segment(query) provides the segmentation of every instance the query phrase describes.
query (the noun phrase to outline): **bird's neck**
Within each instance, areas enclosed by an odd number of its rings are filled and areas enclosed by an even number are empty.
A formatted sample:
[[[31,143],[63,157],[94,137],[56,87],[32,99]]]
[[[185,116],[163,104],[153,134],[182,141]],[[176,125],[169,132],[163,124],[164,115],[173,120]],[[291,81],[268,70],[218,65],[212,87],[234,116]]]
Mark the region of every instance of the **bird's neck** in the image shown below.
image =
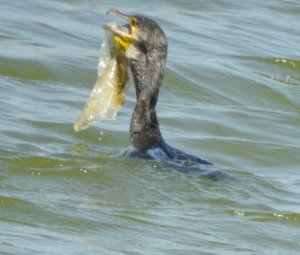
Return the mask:
[[[132,116],[130,127],[130,132],[131,142],[134,147],[141,151],[145,151],[150,148],[158,144],[162,139],[157,118],[155,109],[159,92],[159,89],[161,85],[164,73],[164,61],[163,63],[154,65],[149,64],[144,65],[142,64],[132,65],[131,69],[133,73],[134,81],[136,89],[137,102]]]

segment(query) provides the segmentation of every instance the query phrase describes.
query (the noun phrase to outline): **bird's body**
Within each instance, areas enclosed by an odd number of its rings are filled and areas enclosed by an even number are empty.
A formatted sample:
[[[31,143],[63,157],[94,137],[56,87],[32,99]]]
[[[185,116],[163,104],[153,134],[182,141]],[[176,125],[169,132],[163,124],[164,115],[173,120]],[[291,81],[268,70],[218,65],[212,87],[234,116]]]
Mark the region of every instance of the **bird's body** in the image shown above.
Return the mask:
[[[146,159],[160,161],[166,161],[180,164],[185,165],[193,163],[212,165],[210,162],[200,157],[187,153],[183,152],[172,147],[167,144],[162,140],[154,146],[150,148],[143,152],[139,151],[139,150],[132,146],[129,147],[122,152],[121,155],[127,157],[133,158]]]
[[[112,31],[116,45],[119,50],[128,63],[134,80],[137,100],[132,116],[130,126],[130,137],[131,145],[121,155],[132,158],[138,158],[155,160],[160,161],[169,161],[182,164],[190,163],[212,165],[210,162],[200,157],[185,153],[170,146],[165,142],[161,134],[155,108],[157,101],[164,74],[168,44],[167,39],[163,31],[156,22],[149,18],[142,16],[128,16],[112,8],[108,13],[113,13],[128,21],[130,23],[119,27],[105,25],[105,29]]]

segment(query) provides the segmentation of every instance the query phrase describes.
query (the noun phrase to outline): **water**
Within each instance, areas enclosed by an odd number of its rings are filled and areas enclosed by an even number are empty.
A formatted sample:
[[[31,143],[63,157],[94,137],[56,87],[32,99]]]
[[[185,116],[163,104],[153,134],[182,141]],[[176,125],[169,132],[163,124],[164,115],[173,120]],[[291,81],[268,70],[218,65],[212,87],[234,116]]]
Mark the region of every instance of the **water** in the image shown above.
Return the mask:
[[[300,254],[300,179],[299,175],[300,155],[300,5],[297,0],[251,1],[113,1],[3,1],[0,6],[0,117],[1,140],[0,195],[0,254],[228,254]],[[104,121],[80,133],[74,133],[73,127],[96,80],[98,51],[104,36],[101,26],[108,22],[121,20],[104,14],[112,6],[126,13],[142,13],[154,18],[164,29],[169,39],[169,53],[166,73],[157,108],[163,134],[168,143],[178,148],[203,156],[214,163],[217,169],[228,173],[234,178],[216,181],[195,173],[184,173],[174,170],[170,164],[115,158],[119,151],[128,145],[129,121],[135,101],[134,86],[130,87],[126,102],[115,121]]]

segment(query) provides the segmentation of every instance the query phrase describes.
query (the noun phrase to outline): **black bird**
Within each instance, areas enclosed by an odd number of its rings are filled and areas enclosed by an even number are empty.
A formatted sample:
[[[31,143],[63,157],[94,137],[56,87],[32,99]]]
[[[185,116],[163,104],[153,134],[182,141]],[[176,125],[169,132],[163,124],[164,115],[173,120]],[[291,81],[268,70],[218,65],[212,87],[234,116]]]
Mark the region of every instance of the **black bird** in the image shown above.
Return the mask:
[[[137,101],[132,116],[130,126],[130,134],[131,146],[124,151],[122,155],[127,157],[134,158],[150,159],[160,161],[166,161],[178,163],[182,165],[199,164],[211,165],[213,164],[201,157],[186,153],[169,146],[164,140],[160,131],[155,109],[160,89],[162,83],[167,55],[168,41],[163,31],[157,23],[148,17],[137,15],[126,15],[115,9],[110,9],[107,13],[112,13],[126,20],[128,23],[122,26],[116,25],[105,25],[104,28],[111,31],[118,50],[124,54],[132,73],[135,85]]]

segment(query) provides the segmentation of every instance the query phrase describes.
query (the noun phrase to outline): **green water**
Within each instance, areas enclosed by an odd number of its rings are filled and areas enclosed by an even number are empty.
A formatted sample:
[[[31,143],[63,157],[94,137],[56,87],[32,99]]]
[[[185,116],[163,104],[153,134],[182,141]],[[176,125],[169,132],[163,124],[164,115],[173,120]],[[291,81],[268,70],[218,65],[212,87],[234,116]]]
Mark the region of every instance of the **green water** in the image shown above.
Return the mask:
[[[53,1],[9,1],[3,0],[0,9],[0,161],[0,254],[152,254],[231,254],[300,254],[300,65],[300,4],[298,0],[250,1],[219,0],[205,1]],[[106,23],[120,20],[104,14],[112,6],[126,13],[138,13],[150,16],[161,25],[169,39],[169,51],[166,73],[157,108],[161,128],[166,141],[175,147],[200,155],[213,162],[216,168],[230,174],[233,178],[228,180],[214,181],[195,173],[180,173],[170,164],[117,158],[117,154],[128,145],[129,122],[135,101],[134,86],[129,87],[127,100],[115,121],[103,121],[80,133],[74,133],[73,127],[95,82],[99,50],[104,34],[101,26]]]

